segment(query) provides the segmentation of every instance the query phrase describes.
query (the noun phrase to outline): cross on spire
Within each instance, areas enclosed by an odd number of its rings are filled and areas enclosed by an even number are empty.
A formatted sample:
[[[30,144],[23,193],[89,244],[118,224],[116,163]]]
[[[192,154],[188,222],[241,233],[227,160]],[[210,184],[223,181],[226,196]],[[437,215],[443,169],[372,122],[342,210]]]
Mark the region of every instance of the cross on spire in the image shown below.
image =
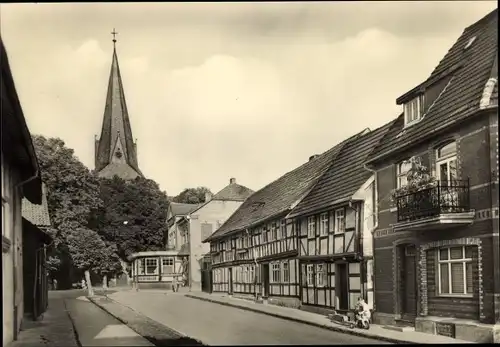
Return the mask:
[[[117,39],[116,41],[116,34],[117,36],[118,32],[117,33],[114,27],[113,30],[111,33],[113,36],[113,43],[116,43]]]

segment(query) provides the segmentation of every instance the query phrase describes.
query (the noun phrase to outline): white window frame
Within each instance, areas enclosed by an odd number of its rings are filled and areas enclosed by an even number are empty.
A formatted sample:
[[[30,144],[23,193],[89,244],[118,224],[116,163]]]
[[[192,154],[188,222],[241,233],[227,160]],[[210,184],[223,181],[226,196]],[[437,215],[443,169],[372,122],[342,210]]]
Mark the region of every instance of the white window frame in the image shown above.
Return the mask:
[[[340,234],[345,232],[346,220],[345,208],[335,209],[335,230],[334,228],[335,234]]]
[[[273,263],[271,263],[271,283],[280,283],[281,279],[281,263],[277,262]]]
[[[397,188],[401,188],[406,186],[408,183],[407,175],[412,166],[411,162],[408,160],[403,160],[397,164]]]
[[[436,162],[436,178],[440,181],[444,181],[443,177],[441,177],[441,165],[445,164],[447,167],[447,177],[445,178],[446,182],[450,183],[450,162],[455,161],[455,166],[456,174],[458,173],[457,160],[457,145],[456,141],[452,141],[445,143],[440,146],[436,150],[435,154]],[[452,144],[453,144],[455,148],[454,152],[451,153],[444,156],[440,156],[439,153],[443,148]]]
[[[329,216],[328,212],[327,212],[320,214],[320,236],[327,236],[329,231]]]
[[[309,216],[307,220],[307,232],[308,238],[315,238],[316,234],[316,216]]]
[[[144,258],[145,260],[145,275],[158,275],[159,273],[159,269],[158,258],[154,257],[150,257],[152,258]],[[148,270],[148,260],[154,260],[155,262],[155,269],[151,274]]]
[[[146,265],[145,258],[142,258],[137,260],[138,264],[137,263],[138,269],[138,275],[146,275]]]
[[[438,264],[438,295],[446,297],[450,296],[453,297],[459,296],[460,297],[472,297],[474,293],[468,293],[467,290],[468,286],[467,279],[467,264],[473,264],[473,258],[467,258],[466,252],[466,248],[471,246],[451,246],[449,247],[441,247],[436,250],[437,254]],[[452,282],[452,273],[451,268],[454,263],[463,263],[463,279],[464,293],[453,293]],[[448,278],[448,293],[442,293],[442,284],[441,280],[442,276],[441,271],[442,273],[441,266],[442,264],[447,264]],[[462,258],[458,259],[451,259],[451,248],[462,248]],[[447,260],[441,260],[441,250],[447,250]]]
[[[168,274],[175,273],[175,262],[174,258],[170,257],[164,257],[166,258],[162,258],[162,274]],[[167,268],[171,268],[171,271],[169,272],[164,270],[169,269]],[[170,263],[172,264],[169,264]]]
[[[281,278],[283,283],[289,283],[290,281],[290,272],[289,265],[288,261],[284,261],[282,264],[282,278]]]
[[[417,123],[422,119],[423,113],[423,103],[424,99],[423,95],[419,95],[411,100],[404,104],[404,111],[405,127]]]
[[[289,237],[287,230],[286,220],[284,219],[282,219],[280,223],[280,236],[282,239],[285,238]]]
[[[314,264],[307,264],[306,267],[306,277],[307,287],[314,287],[315,282],[314,271]]]
[[[316,279],[316,287],[318,288],[322,288],[326,286],[326,278],[327,280],[326,271],[326,264],[316,264],[316,271],[315,275]]]

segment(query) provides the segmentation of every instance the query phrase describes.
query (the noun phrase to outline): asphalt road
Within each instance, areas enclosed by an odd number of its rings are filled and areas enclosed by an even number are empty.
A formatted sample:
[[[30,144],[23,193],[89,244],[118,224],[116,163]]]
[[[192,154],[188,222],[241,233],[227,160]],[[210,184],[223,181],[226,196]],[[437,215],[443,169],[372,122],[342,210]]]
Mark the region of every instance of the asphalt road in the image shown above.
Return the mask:
[[[163,293],[142,291],[140,292],[119,292],[112,295],[113,298],[135,310],[185,335],[199,340],[209,345],[279,344],[301,345],[322,344],[389,344],[381,341],[370,339],[332,331],[239,309],[185,297],[179,293]]]

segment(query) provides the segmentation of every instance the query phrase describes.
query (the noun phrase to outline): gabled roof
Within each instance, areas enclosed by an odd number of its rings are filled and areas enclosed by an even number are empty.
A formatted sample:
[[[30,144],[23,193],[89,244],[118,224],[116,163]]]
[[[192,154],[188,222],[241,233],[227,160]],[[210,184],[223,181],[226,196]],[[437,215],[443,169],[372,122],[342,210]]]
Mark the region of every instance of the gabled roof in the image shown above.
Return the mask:
[[[95,161],[95,169],[99,171],[103,170],[111,161],[111,157],[115,148],[119,142],[123,151],[123,155],[128,165],[134,169],[139,175],[143,176],[138,167],[136,148],[133,138],[124,91],[116,50],[116,46],[114,46],[113,51],[111,68],[109,80],[101,133],[98,143]]]
[[[203,204],[193,204],[181,203],[171,202],[170,205],[171,210],[172,214],[172,217],[179,216],[183,216],[187,215],[202,205]]]
[[[9,158],[9,162],[15,161],[17,164],[16,170],[20,175],[21,181],[27,181],[22,187],[23,194],[30,201],[37,204],[41,204],[42,194],[41,180],[39,170],[39,166],[30,132],[27,125],[19,99],[9,62],[8,56],[1,35],[0,37],[0,66],[1,118],[1,123],[2,135],[1,139],[2,157]]]
[[[443,77],[451,78],[433,103],[427,110],[420,122],[404,129],[404,119],[398,120],[391,131],[392,136],[386,136],[369,156],[368,162],[373,162],[383,157],[417,144],[434,135],[438,132],[462,121],[480,110],[480,101],[488,81],[493,77],[495,83],[498,76],[496,69],[497,54],[498,22],[497,16],[498,10],[495,10],[482,19],[465,29],[460,37],[440,62],[427,81],[433,79],[437,76],[448,71],[448,75]],[[488,102],[498,105],[496,86]],[[466,44],[471,41],[473,43],[465,50]]]
[[[309,191],[316,183],[319,178],[328,168],[333,162],[343,147],[347,142],[359,137],[363,133],[359,133],[342,142],[329,150],[289,172],[279,178],[253,194],[236,210],[222,226],[209,237],[204,242],[219,238],[230,233],[239,231],[290,211]]]
[[[213,196],[212,200],[233,201],[245,201],[248,197],[254,193],[254,191],[244,186],[238,184],[234,181],[230,181],[230,184],[225,187]]]
[[[32,224],[39,227],[47,227],[51,225],[48,208],[47,197],[47,193],[45,184],[42,184],[42,201],[41,205],[34,204],[25,198],[22,199],[22,217],[28,221]]]
[[[315,212],[320,209],[326,208],[351,199],[353,195],[366,181],[373,173],[364,168],[364,161],[373,148],[387,133],[395,121],[393,121],[358,138],[345,144],[335,159],[333,164],[329,168],[321,177],[318,182],[305,198],[295,207],[287,217],[290,218]]]

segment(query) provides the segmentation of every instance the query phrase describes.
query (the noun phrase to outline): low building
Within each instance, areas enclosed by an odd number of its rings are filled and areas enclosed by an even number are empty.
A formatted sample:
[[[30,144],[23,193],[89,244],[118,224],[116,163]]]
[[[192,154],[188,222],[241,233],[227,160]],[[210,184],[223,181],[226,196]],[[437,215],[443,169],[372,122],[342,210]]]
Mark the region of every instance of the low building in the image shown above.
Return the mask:
[[[210,265],[210,248],[209,244],[203,244],[202,241],[212,235],[242,204],[247,198],[253,194],[252,190],[244,186],[237,183],[235,178],[231,178],[228,185],[213,196],[207,194],[205,198],[205,202],[184,216],[177,222],[178,228],[181,232],[181,239],[185,241],[183,246],[187,244],[189,268],[189,277],[188,284],[191,290],[197,291],[202,289],[209,292],[211,282],[209,269]],[[181,251],[184,256],[185,253]]]
[[[500,317],[500,257],[498,211],[498,45],[498,11],[496,10],[467,28],[439,63],[428,79],[399,98],[396,103],[403,105],[404,111],[369,157],[366,163],[375,171],[379,198],[378,227],[375,233],[375,322],[388,325],[413,326],[417,331],[451,335],[460,339],[481,342],[497,342]]]
[[[364,161],[373,148],[387,132],[393,122],[373,131],[368,129],[359,136],[345,143],[332,164],[312,189],[286,217],[299,227],[297,232],[298,242],[299,276],[301,305],[312,310],[334,309],[339,312],[345,313],[355,308],[359,297],[363,297],[369,306],[373,308],[374,295],[373,290],[373,251],[372,234],[376,226],[376,191],[374,174],[364,167]]]
[[[1,141],[2,222],[2,266],[3,322],[3,346],[17,338],[22,322],[24,310],[23,253],[23,234],[22,201],[23,197],[35,204],[42,204],[42,187],[37,159],[29,130],[27,126],[14,83],[6,51],[3,42],[0,37],[0,61],[1,121],[2,136]]]

